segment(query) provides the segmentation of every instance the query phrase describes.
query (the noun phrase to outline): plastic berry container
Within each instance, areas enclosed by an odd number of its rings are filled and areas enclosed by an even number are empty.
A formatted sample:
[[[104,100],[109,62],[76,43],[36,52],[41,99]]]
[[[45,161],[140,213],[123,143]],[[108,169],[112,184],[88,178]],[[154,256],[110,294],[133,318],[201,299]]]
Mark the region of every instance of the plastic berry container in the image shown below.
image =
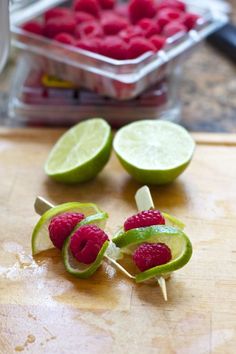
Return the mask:
[[[135,59],[123,60],[116,60],[85,50],[66,45],[25,31],[21,27],[26,21],[40,17],[48,8],[56,6],[71,6],[71,1],[42,0],[33,3],[29,6],[12,14],[12,24],[11,29],[13,36],[13,44],[25,52],[32,56],[34,61],[49,74],[75,83],[102,95],[115,98],[119,100],[128,100],[137,96],[158,82],[175,74],[175,72],[187,58],[187,54],[200,42],[210,34],[222,26],[227,22],[227,16],[223,13],[219,11],[213,11],[206,7],[197,6],[195,1],[185,1],[188,11],[198,14],[199,18],[195,27],[187,33],[179,34],[169,37],[163,50],[160,50],[156,53],[148,52]]]
[[[119,101],[110,97],[105,97],[94,92],[68,82],[61,81],[56,78],[48,76],[35,60],[30,56],[22,56],[17,65],[12,79],[9,97],[9,123],[15,125],[42,126],[46,125],[51,126],[70,126],[77,123],[81,120],[96,116],[100,116],[106,119],[110,123],[112,127],[117,128],[132,121],[145,118],[152,119],[161,118],[173,121],[178,121],[181,107],[180,103],[178,86],[179,80],[179,76],[172,75],[164,79],[148,89],[135,98],[129,100]]]

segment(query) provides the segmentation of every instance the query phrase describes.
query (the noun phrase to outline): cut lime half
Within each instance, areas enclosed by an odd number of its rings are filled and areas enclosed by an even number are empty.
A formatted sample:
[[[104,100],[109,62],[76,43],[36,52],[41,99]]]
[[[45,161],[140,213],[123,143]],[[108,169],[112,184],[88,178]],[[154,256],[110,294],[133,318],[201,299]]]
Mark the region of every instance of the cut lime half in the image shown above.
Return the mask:
[[[101,213],[103,212],[98,208],[96,204],[90,203],[70,202],[68,203],[61,204],[50,209],[43,214],[35,226],[32,235],[31,242],[32,250],[32,254],[35,255],[41,252],[49,249],[54,247],[49,237],[48,227],[50,223],[51,219],[57,215],[62,214],[66,212],[75,212],[82,213],[86,216]]]
[[[113,146],[119,160],[128,173],[133,176],[136,180],[145,184],[163,184],[171,182],[184,171],[190,162],[194,153],[195,145],[194,141],[186,129],[177,124],[162,120],[145,120],[132,123],[125,126],[118,131],[114,139]]]
[[[101,228],[104,228],[107,217],[107,213],[101,213],[94,215],[90,216],[80,222],[73,231],[71,235],[67,238],[63,246],[62,253],[64,265],[67,271],[71,274],[77,277],[85,279],[91,277],[97,269],[101,264],[106,251],[109,245],[109,241],[106,241],[103,245],[97,256],[96,260],[91,264],[87,265],[77,261],[73,256],[70,250],[70,243],[71,237],[74,233],[80,226],[88,224],[92,224],[97,226]]]
[[[112,144],[112,138],[111,129],[105,120],[98,118],[87,120],[76,125],[66,132],[57,142],[51,151],[45,165],[45,173],[50,177],[58,181],[68,183],[75,183],[87,181],[96,176],[106,164],[110,156]]]
[[[171,261],[165,264],[151,268],[143,272],[137,274],[135,278],[137,282],[141,282],[157,276],[161,276],[167,273],[169,273],[181,268],[188,262],[191,257],[192,253],[192,247],[191,243],[189,239],[183,231],[174,227],[162,225],[152,226],[142,228],[134,229],[118,234],[112,241],[119,247],[127,254],[133,254],[138,245],[145,242],[152,243],[165,243],[171,250],[172,257]]]

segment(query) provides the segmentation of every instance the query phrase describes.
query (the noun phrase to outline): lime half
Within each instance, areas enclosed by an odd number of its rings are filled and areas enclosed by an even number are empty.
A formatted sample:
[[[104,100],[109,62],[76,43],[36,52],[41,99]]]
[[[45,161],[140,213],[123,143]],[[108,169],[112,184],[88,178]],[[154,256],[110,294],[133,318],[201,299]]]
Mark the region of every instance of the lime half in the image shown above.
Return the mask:
[[[96,204],[90,203],[71,202],[67,203],[61,204],[50,209],[43,214],[35,226],[33,231],[31,240],[32,250],[32,254],[35,255],[41,252],[54,247],[49,237],[48,227],[50,223],[51,219],[57,215],[67,212],[75,212],[82,213],[86,216],[101,213],[103,212],[98,208]]]
[[[103,245],[97,256],[96,260],[91,264],[87,265],[77,261],[73,256],[69,248],[71,236],[69,236],[66,240],[63,246],[62,253],[64,264],[67,271],[71,274],[77,277],[82,278],[89,278],[97,269],[101,264],[106,251],[109,245],[109,241],[106,241]],[[82,225],[91,224],[96,225],[101,228],[104,228],[107,217],[107,213],[102,213],[90,216],[80,222],[73,231],[71,235],[73,235],[76,230]]]
[[[135,250],[138,245],[144,242],[153,243],[164,243],[171,249],[172,257],[171,261],[165,264],[151,268],[143,272],[137,274],[135,278],[137,282],[141,282],[157,276],[161,276],[167,273],[169,273],[181,268],[188,262],[191,257],[192,253],[192,247],[191,243],[189,239],[184,232],[174,227],[162,225],[153,226],[129,230],[129,231],[121,233],[116,237],[112,241],[126,253],[131,255]]]
[[[105,120],[99,118],[95,118],[80,123],[68,130],[57,142],[51,151],[45,165],[45,171],[47,175],[55,180],[66,183],[77,183],[86,181],[96,176],[100,172],[107,162],[110,155],[112,144],[112,138],[111,129]]]
[[[183,172],[190,162],[194,152],[195,146],[195,142],[187,131],[179,125],[163,120],[145,120],[132,123],[120,129],[116,134],[113,145],[115,151],[121,163],[128,173],[133,176],[136,180],[145,184],[164,184],[172,181]]]

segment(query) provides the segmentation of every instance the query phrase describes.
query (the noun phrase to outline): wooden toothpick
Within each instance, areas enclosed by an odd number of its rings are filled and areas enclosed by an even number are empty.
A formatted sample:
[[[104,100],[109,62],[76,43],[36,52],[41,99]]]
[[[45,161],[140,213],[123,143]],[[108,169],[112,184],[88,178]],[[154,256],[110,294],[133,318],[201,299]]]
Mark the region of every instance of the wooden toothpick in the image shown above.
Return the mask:
[[[154,205],[150,190],[147,186],[144,186],[137,190],[137,191],[135,195],[135,199],[138,211],[140,211],[154,209]],[[161,289],[164,300],[167,301],[168,299],[167,295],[166,282],[164,277],[160,276],[161,277],[155,277]]]

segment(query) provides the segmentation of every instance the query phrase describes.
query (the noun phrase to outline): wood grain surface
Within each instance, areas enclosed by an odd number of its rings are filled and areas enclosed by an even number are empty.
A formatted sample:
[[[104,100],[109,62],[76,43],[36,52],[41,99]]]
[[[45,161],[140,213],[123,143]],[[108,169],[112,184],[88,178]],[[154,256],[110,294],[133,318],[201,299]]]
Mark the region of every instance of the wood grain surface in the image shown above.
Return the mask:
[[[33,209],[35,197],[41,195],[55,204],[70,201],[92,201],[111,214],[106,231],[110,234],[114,233],[127,216],[135,212],[134,193],[140,185],[132,180],[121,167],[114,155],[97,179],[83,185],[67,186],[50,181],[44,174],[43,165],[51,147],[61,134],[63,130],[16,130],[0,129],[0,238],[1,242],[0,255],[0,354],[8,354],[20,352],[33,353],[80,353],[117,353],[126,354],[147,353],[176,354],[235,353],[236,343],[236,197],[236,136],[197,134],[196,138],[199,143],[192,163],[183,175],[171,185],[151,188],[156,207],[182,219],[187,225],[186,231],[192,240],[194,249],[193,257],[187,266],[173,274],[167,284],[170,301],[165,303],[156,284],[135,284],[105,262],[95,275],[87,280],[76,279],[66,273],[58,251],[54,250],[32,259],[30,246],[31,232],[38,218]]]

